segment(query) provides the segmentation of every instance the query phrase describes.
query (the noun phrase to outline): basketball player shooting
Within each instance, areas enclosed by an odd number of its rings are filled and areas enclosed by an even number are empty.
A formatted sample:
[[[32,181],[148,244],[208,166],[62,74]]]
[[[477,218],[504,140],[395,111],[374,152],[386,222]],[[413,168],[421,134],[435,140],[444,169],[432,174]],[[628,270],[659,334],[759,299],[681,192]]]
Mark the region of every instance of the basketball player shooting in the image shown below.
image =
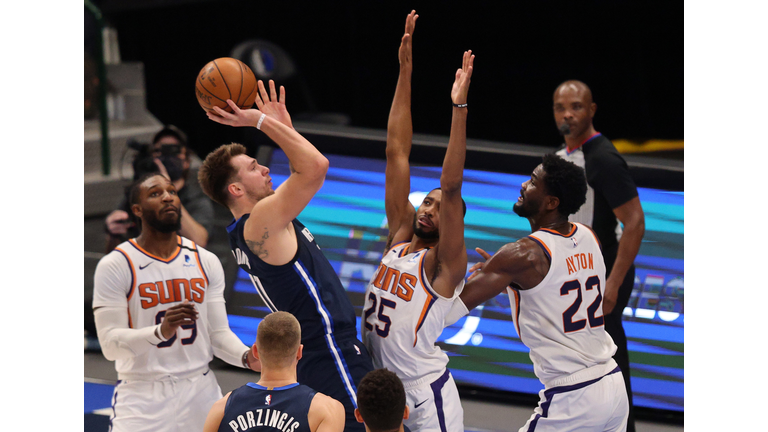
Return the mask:
[[[439,187],[428,193],[417,210],[409,202],[410,184],[409,158],[412,142],[411,101],[412,37],[418,15],[413,10],[407,17],[399,52],[400,72],[388,122],[385,181],[385,206],[389,229],[388,242],[380,265],[367,287],[362,319],[362,336],[377,368],[386,368],[396,373],[403,383],[411,416],[403,423],[411,430],[428,431],[463,431],[463,412],[455,382],[447,369],[448,357],[435,343],[444,328],[444,317],[463,288],[467,262],[463,219],[465,208],[461,195],[466,145],[467,96],[473,69],[474,56],[471,51],[464,51],[461,68],[456,71],[451,93],[453,105],[450,137],[443,164]]]

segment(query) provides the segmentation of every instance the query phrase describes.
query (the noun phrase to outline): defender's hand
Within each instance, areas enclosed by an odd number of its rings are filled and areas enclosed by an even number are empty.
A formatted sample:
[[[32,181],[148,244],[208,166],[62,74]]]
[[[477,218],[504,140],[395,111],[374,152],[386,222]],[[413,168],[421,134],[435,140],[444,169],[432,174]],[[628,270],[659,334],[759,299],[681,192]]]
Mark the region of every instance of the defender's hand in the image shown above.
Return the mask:
[[[287,110],[285,102],[285,94],[286,94],[284,86],[280,86],[279,100],[276,92],[274,80],[269,80],[270,92],[269,97],[262,81],[260,79],[258,82],[259,91],[255,100],[256,105],[259,110],[266,115],[279,121],[289,127],[293,128],[291,118]]]
[[[473,63],[475,57],[470,50],[464,52],[462,64],[462,68],[456,71],[455,81],[452,88],[451,97],[454,104],[465,104],[467,101],[467,95],[473,70]]]

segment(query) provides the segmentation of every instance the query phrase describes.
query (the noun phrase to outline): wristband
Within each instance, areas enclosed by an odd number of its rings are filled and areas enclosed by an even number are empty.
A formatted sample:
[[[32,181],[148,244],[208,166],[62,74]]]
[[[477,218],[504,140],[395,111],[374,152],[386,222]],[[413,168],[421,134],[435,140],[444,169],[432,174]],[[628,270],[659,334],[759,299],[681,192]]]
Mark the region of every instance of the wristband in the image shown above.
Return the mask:
[[[459,104],[452,103],[453,107],[462,108],[467,108],[468,104],[467,103]]]
[[[262,123],[266,117],[266,114],[262,113],[262,114],[256,126],[256,127],[259,131],[262,124]]]
[[[242,361],[244,368],[249,369],[250,369],[250,367],[248,359],[248,354],[250,350],[250,349],[244,353],[242,359]]]
[[[155,336],[157,336],[160,340],[164,342],[168,340],[163,335],[161,329],[161,325],[163,324],[158,324],[156,327],[155,332]]]

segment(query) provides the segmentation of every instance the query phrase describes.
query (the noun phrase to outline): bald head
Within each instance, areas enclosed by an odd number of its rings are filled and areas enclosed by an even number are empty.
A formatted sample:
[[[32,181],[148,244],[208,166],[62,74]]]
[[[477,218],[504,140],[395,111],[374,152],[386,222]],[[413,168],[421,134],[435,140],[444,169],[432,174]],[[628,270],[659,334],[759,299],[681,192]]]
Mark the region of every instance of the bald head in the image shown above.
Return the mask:
[[[569,80],[560,84],[553,95],[553,100],[557,99],[559,93],[568,93],[578,95],[584,104],[591,104],[593,101],[591,89],[583,82],[576,80]]]
[[[593,101],[591,89],[583,82],[576,80],[568,80],[558,86],[553,95],[553,109],[556,125],[561,134],[565,137],[569,148],[573,148],[595,133],[592,122],[597,106]]]

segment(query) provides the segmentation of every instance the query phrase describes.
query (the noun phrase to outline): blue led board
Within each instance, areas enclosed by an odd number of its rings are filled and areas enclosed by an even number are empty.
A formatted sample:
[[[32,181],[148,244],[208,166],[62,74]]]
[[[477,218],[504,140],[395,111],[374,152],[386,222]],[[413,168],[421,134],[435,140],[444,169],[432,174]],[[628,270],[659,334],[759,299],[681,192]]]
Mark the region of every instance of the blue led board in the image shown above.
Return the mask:
[[[645,213],[646,231],[636,263],[635,286],[628,306],[623,313],[630,355],[634,405],[663,410],[684,411],[684,263],[683,259],[684,219],[684,193],[639,188],[640,199]],[[331,163],[324,185],[299,218],[310,230],[335,269],[356,308],[359,332],[365,287],[379,264],[387,234],[384,204],[385,160],[333,155],[326,155]],[[528,351],[517,336],[511,317],[507,294],[501,294],[472,311],[470,315],[444,330],[437,344],[450,355],[449,367],[457,383],[511,392],[537,394],[543,387],[534,374]],[[505,174],[466,169],[462,193],[467,205],[465,236],[469,257],[469,266],[483,259],[473,250],[477,246],[491,252],[530,233],[528,221],[512,213],[512,207],[519,195],[520,186],[530,175]],[[237,301],[228,303],[231,327],[247,345],[254,342],[258,323],[268,312],[245,273],[240,269],[233,286]],[[439,186],[440,167],[411,167],[412,201],[421,202],[419,196]],[[288,160],[282,151],[275,150],[270,165],[273,183],[278,186],[289,174]]]

